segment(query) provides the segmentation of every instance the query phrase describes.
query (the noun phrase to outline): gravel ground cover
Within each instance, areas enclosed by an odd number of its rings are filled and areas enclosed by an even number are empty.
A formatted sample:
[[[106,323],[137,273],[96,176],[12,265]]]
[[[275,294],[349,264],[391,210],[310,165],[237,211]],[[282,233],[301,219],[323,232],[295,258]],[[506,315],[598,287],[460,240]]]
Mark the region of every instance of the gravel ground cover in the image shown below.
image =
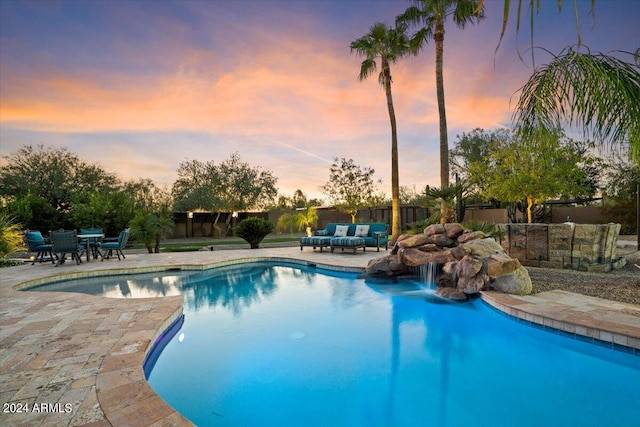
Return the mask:
[[[618,250],[618,255],[627,258],[627,265],[621,269],[605,273],[592,273],[569,270],[559,270],[527,267],[533,284],[533,293],[536,293],[558,289],[590,296],[621,302],[640,305],[640,252],[629,246]]]

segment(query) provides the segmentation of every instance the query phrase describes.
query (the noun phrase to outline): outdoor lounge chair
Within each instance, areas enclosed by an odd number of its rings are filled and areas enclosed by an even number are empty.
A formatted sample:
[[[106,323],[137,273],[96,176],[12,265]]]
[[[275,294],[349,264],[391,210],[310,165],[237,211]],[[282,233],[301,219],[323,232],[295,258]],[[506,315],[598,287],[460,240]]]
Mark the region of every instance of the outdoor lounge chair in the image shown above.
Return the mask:
[[[127,228],[120,233],[117,241],[107,241],[101,244],[102,250],[106,252],[106,255],[103,251],[103,259],[111,257],[114,250],[115,250],[119,260],[121,255],[123,259],[127,259],[122,251],[126,247],[130,234],[130,228]]]
[[[28,247],[28,251],[36,253],[34,260],[33,258],[32,266],[37,261],[41,263],[44,261],[44,258],[47,254],[50,258],[52,263],[55,263],[55,259],[52,250],[52,245],[48,243],[42,235],[40,231],[31,230],[27,230],[24,237],[26,243]]]
[[[84,245],[79,244],[76,230],[62,230],[58,231],[50,231],[50,237],[53,253],[58,255],[58,261],[56,267],[65,262],[66,254],[71,254],[71,260],[75,259],[77,264],[81,264],[80,252],[84,250]]]

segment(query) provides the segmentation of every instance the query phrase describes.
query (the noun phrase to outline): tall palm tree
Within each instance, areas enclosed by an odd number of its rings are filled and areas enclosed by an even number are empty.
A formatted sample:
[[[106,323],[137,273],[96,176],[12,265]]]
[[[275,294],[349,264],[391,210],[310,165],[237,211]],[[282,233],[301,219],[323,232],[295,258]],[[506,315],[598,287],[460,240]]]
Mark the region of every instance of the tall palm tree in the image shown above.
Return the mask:
[[[447,126],[446,117],[444,91],[443,66],[443,53],[445,30],[445,21],[448,16],[452,17],[456,25],[460,28],[464,28],[466,24],[478,22],[484,15],[482,7],[479,8],[478,2],[474,0],[414,0],[414,6],[409,7],[403,14],[398,17],[397,21],[421,26],[420,30],[413,36],[413,42],[421,46],[432,38],[435,42],[436,66],[436,86],[439,117],[440,149],[440,169],[441,187],[449,186],[449,171]]]
[[[392,80],[390,64],[395,62],[404,55],[417,53],[417,49],[412,45],[406,33],[407,25],[403,23],[399,23],[393,28],[384,23],[378,22],[372,26],[367,34],[351,43],[351,52],[366,58],[361,62],[360,72],[358,77],[361,82],[377,71],[376,59],[380,58],[380,72],[378,76],[379,83],[384,87],[391,126],[391,134],[392,138],[391,151],[392,173],[391,183],[392,189],[392,227],[391,240],[395,241],[399,235],[400,229],[399,186],[397,127],[391,89]]]

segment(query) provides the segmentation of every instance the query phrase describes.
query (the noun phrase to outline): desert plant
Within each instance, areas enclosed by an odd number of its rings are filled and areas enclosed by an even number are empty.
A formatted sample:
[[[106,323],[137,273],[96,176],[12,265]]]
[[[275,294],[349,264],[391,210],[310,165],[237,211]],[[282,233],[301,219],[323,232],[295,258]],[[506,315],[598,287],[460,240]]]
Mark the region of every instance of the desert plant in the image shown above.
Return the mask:
[[[13,218],[3,212],[0,215],[0,258],[4,259],[9,254],[17,251],[23,248],[23,235],[19,225],[14,223]]]
[[[248,217],[240,222],[235,228],[235,234],[250,244],[251,249],[255,249],[259,248],[259,244],[267,235],[273,231],[275,227],[273,223],[265,219],[258,217]]]
[[[456,221],[456,209],[460,210],[462,206],[462,202],[467,196],[468,184],[464,181],[460,181],[440,188],[427,186],[424,194],[429,208],[435,210],[439,209],[439,220],[441,224]]]
[[[471,220],[462,224],[464,228],[473,231],[481,231],[488,236],[496,238],[500,237],[502,235],[502,231],[498,228],[497,224],[491,223],[484,221]]]
[[[315,207],[308,205],[301,211],[294,213],[283,213],[278,219],[276,229],[283,230],[289,230],[291,234],[295,228],[298,231],[307,230],[307,235],[311,236],[311,227],[317,225],[318,215]]]
[[[407,234],[419,234],[423,233],[425,229],[430,225],[439,223],[440,216],[436,214],[425,219],[413,222],[408,224]]]

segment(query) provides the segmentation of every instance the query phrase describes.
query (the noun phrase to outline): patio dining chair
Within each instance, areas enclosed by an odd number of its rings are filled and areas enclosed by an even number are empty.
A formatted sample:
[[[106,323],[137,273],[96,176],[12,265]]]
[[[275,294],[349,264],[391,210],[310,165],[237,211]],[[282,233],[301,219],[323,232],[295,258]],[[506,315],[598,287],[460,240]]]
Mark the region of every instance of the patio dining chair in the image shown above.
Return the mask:
[[[114,251],[115,251],[119,261],[121,255],[123,259],[127,259],[122,251],[127,245],[130,234],[130,227],[120,232],[117,241],[107,241],[101,244],[101,247],[103,251],[103,259],[111,257]]]
[[[58,231],[51,231],[50,236],[53,253],[58,255],[58,261],[56,267],[65,262],[66,254],[70,254],[72,260],[75,259],[77,264],[82,263],[81,259],[80,252],[84,250],[84,245],[78,243],[78,239],[76,230],[62,230]]]
[[[26,243],[28,247],[29,252],[37,253],[33,260],[32,265],[37,261],[41,263],[45,260],[45,256],[48,255],[52,263],[55,263],[55,258],[52,251],[52,246],[42,235],[40,231],[32,230],[26,230],[24,237]]]

